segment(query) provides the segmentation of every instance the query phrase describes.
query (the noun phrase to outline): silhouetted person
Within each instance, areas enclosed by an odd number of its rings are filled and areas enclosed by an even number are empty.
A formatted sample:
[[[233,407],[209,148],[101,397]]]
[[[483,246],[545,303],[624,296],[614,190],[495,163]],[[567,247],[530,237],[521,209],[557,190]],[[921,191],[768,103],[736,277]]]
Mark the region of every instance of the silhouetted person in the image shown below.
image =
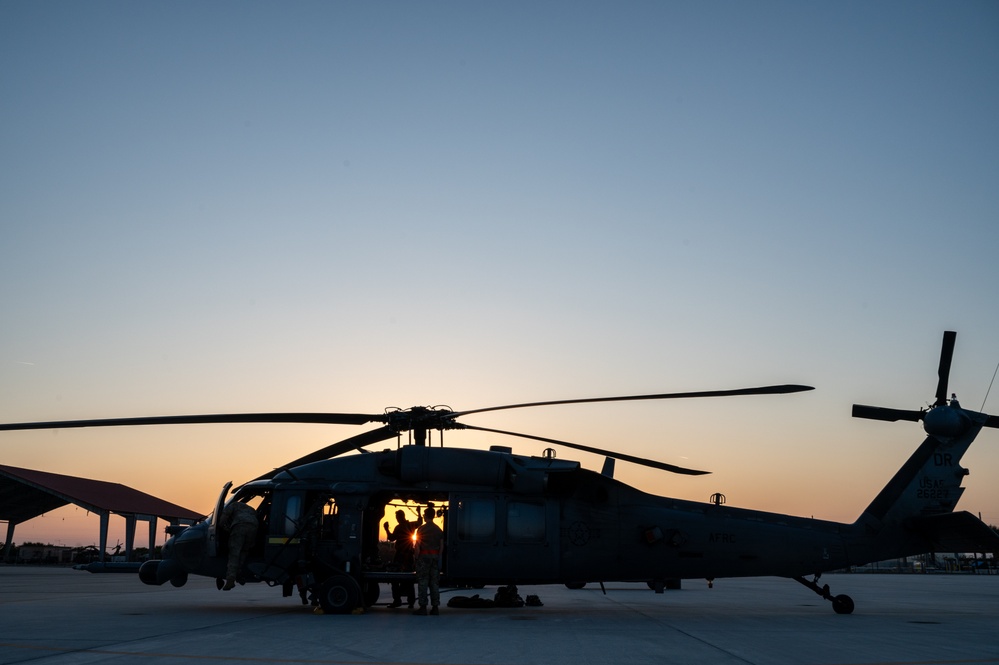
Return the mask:
[[[443,530],[434,523],[435,512],[433,507],[425,509],[424,516],[425,523],[417,529],[417,536],[415,546],[415,557],[416,571],[419,590],[419,609],[413,614],[422,615],[427,615],[428,587],[432,608],[429,613],[433,615],[439,614],[440,595],[439,590],[440,559],[444,542]]]
[[[233,500],[223,509],[218,526],[228,532],[228,558],[225,584],[222,590],[231,590],[235,585],[236,579],[240,572],[254,543],[258,527],[258,519],[255,510],[247,504]]]
[[[395,550],[393,562],[399,571],[408,572],[414,570],[414,547],[413,536],[418,527],[422,522],[422,518],[417,522],[410,522],[406,519],[405,512],[400,509],[395,514],[398,523],[393,531],[389,532],[389,523],[385,521],[384,526],[387,536],[387,540],[395,543]],[[413,582],[396,581],[391,583],[393,601],[389,607],[398,607],[402,605],[402,596],[405,592],[409,608],[414,607],[414,586]]]

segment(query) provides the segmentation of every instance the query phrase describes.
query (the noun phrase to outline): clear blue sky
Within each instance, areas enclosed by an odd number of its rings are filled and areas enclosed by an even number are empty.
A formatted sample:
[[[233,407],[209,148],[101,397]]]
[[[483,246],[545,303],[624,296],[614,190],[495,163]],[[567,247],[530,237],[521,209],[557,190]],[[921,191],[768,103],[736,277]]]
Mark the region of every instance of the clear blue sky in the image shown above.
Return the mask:
[[[932,400],[942,331],[959,331],[951,384],[966,406],[981,407],[999,356],[999,5],[993,2],[505,2],[501,3],[6,2],[0,13],[0,422],[233,411],[364,411],[445,403],[458,410],[525,401],[801,382],[818,390],[796,396],[559,408],[484,414],[469,423],[527,432],[713,470],[713,476],[689,480],[619,463],[617,477],[653,492],[700,500],[719,490],[735,505],[852,521],[923,437],[918,425],[851,420],[852,402],[917,409]],[[3,434],[1,463],[123,482],[192,508],[208,510],[222,482],[247,478],[358,431],[347,427],[218,426]],[[999,524],[999,440],[988,431],[964,460],[971,470],[962,507]],[[446,443],[481,447],[498,442],[535,455],[544,445],[452,432]],[[561,449],[559,455],[599,469],[601,458]],[[999,414],[999,387],[984,408]]]

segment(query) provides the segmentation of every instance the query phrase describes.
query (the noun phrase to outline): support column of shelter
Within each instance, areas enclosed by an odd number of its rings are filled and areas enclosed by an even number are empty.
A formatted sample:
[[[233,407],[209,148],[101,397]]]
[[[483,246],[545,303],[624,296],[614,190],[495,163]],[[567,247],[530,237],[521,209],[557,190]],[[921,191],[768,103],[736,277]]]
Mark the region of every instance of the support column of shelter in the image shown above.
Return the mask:
[[[13,540],[14,532],[17,522],[12,521],[8,521],[6,539],[4,549],[4,561],[9,563],[12,562]]]
[[[99,535],[100,545],[100,562],[104,563],[106,559],[107,539],[108,531],[109,511],[102,511],[99,512],[100,520],[100,531]]]
[[[149,538],[148,540],[149,558],[154,558],[156,534],[156,530],[158,519],[156,516],[150,516],[149,521]]]
[[[134,542],[136,533],[137,521],[147,521],[149,524],[149,533],[148,546],[150,557],[155,549],[155,536],[158,517],[154,515],[134,514],[123,514],[126,521],[126,561],[134,561]]]
[[[125,561],[132,561],[133,548],[135,535],[137,516],[133,514],[126,514],[124,516],[126,523]]]

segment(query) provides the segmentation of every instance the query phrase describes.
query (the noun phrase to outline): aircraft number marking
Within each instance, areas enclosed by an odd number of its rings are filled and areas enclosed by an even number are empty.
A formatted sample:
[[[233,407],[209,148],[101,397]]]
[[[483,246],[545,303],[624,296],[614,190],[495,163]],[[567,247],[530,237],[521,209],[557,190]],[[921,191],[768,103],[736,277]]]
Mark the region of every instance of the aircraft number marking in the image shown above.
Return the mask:
[[[925,476],[919,480],[919,487],[916,492],[917,499],[945,499],[949,498],[949,487],[947,481],[940,479],[935,479]]]
[[[934,455],[934,462],[935,466],[946,466],[948,467],[953,466],[953,461],[952,457],[950,453],[945,453],[936,452]]]

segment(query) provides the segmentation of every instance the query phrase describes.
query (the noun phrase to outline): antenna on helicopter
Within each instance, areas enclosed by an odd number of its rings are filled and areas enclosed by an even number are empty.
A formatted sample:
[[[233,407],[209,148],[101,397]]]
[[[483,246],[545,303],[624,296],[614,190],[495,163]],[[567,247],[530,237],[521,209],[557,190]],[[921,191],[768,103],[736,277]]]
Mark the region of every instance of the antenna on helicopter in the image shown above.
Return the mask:
[[[997,374],[999,374],[999,363],[997,363],[997,366],[985,395],[982,405],[980,410],[984,410],[985,404],[986,403]]]

